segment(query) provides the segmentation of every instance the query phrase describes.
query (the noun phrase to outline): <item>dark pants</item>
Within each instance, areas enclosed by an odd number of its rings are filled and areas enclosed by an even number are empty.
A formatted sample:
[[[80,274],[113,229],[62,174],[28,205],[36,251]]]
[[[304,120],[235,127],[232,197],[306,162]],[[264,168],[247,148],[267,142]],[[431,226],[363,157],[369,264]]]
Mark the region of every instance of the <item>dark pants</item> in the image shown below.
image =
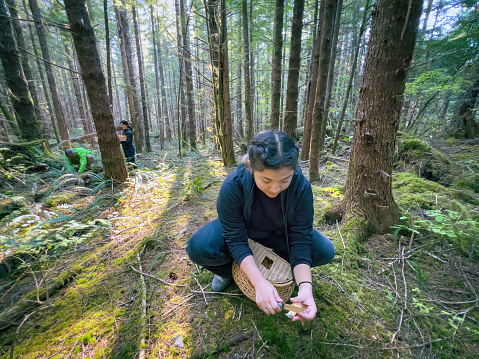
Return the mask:
[[[233,259],[230,254],[222,234],[222,226],[220,221],[217,219],[208,223],[202,227],[189,239],[186,250],[188,255],[193,262],[223,277],[232,277],[231,267]],[[333,260],[335,251],[334,246],[330,240],[315,229],[312,230],[312,267],[320,266],[329,263]],[[285,256],[280,253],[276,253],[283,257]]]
[[[135,156],[135,147],[133,146],[123,150],[125,157],[127,163],[131,163],[135,164],[134,166],[136,169]]]

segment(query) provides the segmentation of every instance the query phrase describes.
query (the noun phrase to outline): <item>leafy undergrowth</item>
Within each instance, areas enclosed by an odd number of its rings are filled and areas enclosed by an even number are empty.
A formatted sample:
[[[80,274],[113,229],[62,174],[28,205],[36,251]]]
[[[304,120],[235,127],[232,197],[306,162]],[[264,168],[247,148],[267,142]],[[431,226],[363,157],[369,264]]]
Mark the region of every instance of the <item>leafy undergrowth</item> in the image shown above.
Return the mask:
[[[323,180],[312,187],[315,198],[315,226],[332,240],[336,248],[334,263],[313,270],[315,296],[318,307],[318,317],[304,326],[293,323],[282,314],[267,316],[233,284],[223,293],[210,293],[212,274],[190,262],[185,252],[186,240],[202,225],[216,217],[216,198],[220,185],[231,168],[225,170],[219,158],[169,158],[163,153],[156,155],[164,162],[154,162],[131,177],[128,186],[115,196],[117,202],[107,209],[101,208],[101,217],[110,227],[102,227],[79,245],[72,244],[45,262],[26,265],[16,274],[1,279],[2,292],[12,289],[0,300],[0,357],[9,359],[12,348],[14,358],[133,358],[142,355],[147,358],[346,358],[474,358],[479,349],[478,305],[479,276],[476,245],[478,212],[476,192],[468,193],[470,200],[457,195],[457,187],[447,187],[401,172],[394,176],[394,194],[404,214],[404,221],[387,236],[377,236],[362,244],[353,241],[353,234],[341,229],[338,224],[325,222],[325,212],[342,200],[347,162],[342,159],[333,159],[322,166]],[[43,278],[50,284],[59,283],[47,298]]]

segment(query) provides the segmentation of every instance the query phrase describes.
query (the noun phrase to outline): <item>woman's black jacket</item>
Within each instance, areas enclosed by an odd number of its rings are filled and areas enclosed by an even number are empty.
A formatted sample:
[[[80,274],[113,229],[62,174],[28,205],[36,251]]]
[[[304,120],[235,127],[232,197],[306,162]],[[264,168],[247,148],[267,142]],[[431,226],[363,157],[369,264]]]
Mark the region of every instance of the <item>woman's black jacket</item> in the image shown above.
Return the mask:
[[[123,130],[123,135],[127,136],[125,141],[121,141],[122,148],[124,149],[128,149],[133,146],[133,133],[131,129],[130,128],[126,128],[128,129]]]
[[[217,208],[218,216],[223,228],[223,237],[234,260],[240,265],[243,259],[252,253],[248,243],[247,225],[251,214],[251,206],[253,199],[253,191],[255,184],[252,172],[246,164],[240,164],[235,171],[228,175],[221,187],[217,201]],[[310,183],[298,169],[294,173],[291,183],[287,189],[280,193],[282,206],[283,220],[287,233],[286,239],[289,243],[289,249],[290,263],[293,268],[297,265],[303,263],[311,266],[311,243],[314,211],[313,206],[313,197]]]

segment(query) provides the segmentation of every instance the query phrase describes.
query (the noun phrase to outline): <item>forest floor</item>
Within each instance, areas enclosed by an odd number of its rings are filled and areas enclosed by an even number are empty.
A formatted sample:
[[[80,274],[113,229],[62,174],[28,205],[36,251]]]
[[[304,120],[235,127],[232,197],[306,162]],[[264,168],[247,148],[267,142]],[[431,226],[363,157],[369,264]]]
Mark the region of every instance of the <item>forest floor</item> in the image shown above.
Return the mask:
[[[216,199],[221,182],[234,168],[224,168],[220,157],[214,154],[199,156],[194,153],[180,159],[172,149],[139,156],[140,167],[122,189],[112,188],[97,176],[89,186],[91,193],[77,190],[50,192],[61,172],[42,178],[44,196],[39,200],[35,193],[43,189],[31,176],[17,177],[24,185],[14,186],[1,200],[23,198],[27,211],[19,209],[3,219],[0,238],[0,358],[392,358],[475,358],[479,350],[479,258],[475,243],[478,236],[479,194],[470,189],[458,190],[457,183],[445,186],[404,171],[413,168],[404,161],[394,175],[394,196],[405,214],[404,222],[387,235],[374,236],[365,242],[357,241],[354,229],[348,230],[327,221],[326,211],[342,200],[348,161],[347,154],[326,157],[321,167],[322,181],[312,184],[315,201],[315,227],[331,239],[337,249],[334,263],[313,270],[314,292],[318,308],[317,319],[302,326],[289,320],[283,313],[268,317],[233,284],[223,294],[209,291],[212,274],[192,263],[184,252],[187,240],[198,228],[216,217]],[[453,145],[440,149],[456,167],[449,175],[462,178],[461,186],[472,183],[479,170],[477,147]],[[415,162],[424,169],[430,150],[423,159]]]

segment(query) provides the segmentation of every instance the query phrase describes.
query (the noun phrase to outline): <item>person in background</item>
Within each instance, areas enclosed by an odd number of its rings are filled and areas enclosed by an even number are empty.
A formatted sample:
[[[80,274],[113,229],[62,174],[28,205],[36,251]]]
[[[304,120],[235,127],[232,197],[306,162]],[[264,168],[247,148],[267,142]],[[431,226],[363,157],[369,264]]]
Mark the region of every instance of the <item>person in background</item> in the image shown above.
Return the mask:
[[[135,152],[136,152],[135,148],[133,144],[133,129],[126,120],[124,120],[120,122],[120,126],[123,131],[123,135],[127,138],[123,141],[121,141],[121,144],[125,157],[127,163],[131,163],[133,164],[133,168],[136,169],[137,168],[135,158]]]
[[[70,172],[74,172],[73,165],[79,165],[78,173],[83,173],[86,169],[90,167],[94,160],[93,152],[83,148],[72,148],[64,151],[65,155],[66,169]]]
[[[247,154],[234,172],[227,176],[220,189],[217,201],[218,218],[204,225],[189,239],[186,250],[189,257],[193,262],[215,273],[211,286],[212,291],[223,291],[232,281],[232,260],[236,261],[255,289],[257,306],[268,315],[282,311],[278,303],[282,301],[275,287],[262,276],[254,260],[251,249],[248,245],[248,237],[273,250],[277,254],[290,263],[298,289],[298,295],[290,300],[295,303],[299,303],[305,310],[301,313],[297,313],[293,320],[303,323],[314,319],[317,309],[314,299],[311,268],[329,263],[334,259],[334,246],[328,238],[313,228],[313,195],[310,183],[304,176],[298,165],[299,149],[290,135],[279,131],[267,131],[258,134],[252,138]]]

